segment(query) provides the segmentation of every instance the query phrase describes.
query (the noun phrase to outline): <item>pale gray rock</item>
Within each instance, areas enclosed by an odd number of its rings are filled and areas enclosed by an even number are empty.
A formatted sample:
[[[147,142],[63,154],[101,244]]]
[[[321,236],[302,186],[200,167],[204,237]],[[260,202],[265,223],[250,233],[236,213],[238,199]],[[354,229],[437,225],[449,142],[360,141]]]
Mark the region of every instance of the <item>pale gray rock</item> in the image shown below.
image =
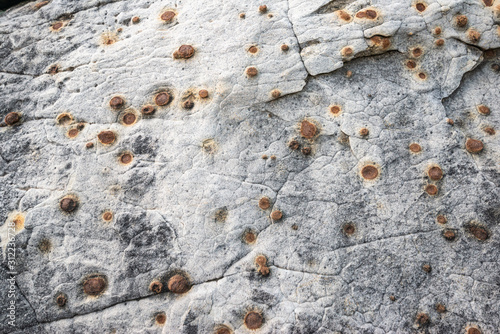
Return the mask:
[[[500,160],[498,87],[500,83],[500,3],[487,0],[423,1],[223,1],[53,1],[28,3],[0,15],[0,109],[3,122],[0,131],[0,242],[2,246],[0,333],[362,333],[498,333],[500,329]],[[15,227],[15,266],[9,267],[9,229]],[[179,294],[170,280],[176,274],[186,278],[189,290]],[[195,54],[185,60],[179,57],[181,45],[192,45]],[[8,306],[15,299],[17,324],[10,326]],[[15,270],[14,298],[10,298],[7,282]],[[169,10],[173,12],[167,23],[161,16]],[[148,104],[156,110],[152,113],[142,113]],[[163,103],[156,94],[169,92]],[[457,21],[461,14],[468,18],[464,25]],[[13,111],[21,118],[13,124]]]

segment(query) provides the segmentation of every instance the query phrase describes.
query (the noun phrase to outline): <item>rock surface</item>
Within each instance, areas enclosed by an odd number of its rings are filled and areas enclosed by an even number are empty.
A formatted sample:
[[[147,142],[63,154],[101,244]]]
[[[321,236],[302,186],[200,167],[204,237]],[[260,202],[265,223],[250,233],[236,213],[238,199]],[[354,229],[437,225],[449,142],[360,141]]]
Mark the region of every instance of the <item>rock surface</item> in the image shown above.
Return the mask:
[[[29,2],[0,16],[0,221],[1,250],[0,333],[356,333],[499,333],[500,327],[500,158],[498,90],[500,79],[500,0],[461,0],[405,1],[401,0],[169,1],[56,0]],[[15,301],[15,326],[8,307]]]

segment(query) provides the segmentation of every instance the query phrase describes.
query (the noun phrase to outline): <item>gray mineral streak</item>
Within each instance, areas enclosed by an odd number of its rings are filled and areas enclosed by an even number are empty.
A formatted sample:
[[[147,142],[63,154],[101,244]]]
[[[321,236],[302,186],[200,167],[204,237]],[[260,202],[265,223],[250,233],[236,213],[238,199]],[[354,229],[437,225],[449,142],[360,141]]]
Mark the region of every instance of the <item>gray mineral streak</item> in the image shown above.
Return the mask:
[[[0,252],[0,333],[6,333],[436,333],[500,333],[500,90],[500,0],[324,0],[86,1],[54,0],[25,3],[0,15]],[[15,325],[9,307],[15,302]]]

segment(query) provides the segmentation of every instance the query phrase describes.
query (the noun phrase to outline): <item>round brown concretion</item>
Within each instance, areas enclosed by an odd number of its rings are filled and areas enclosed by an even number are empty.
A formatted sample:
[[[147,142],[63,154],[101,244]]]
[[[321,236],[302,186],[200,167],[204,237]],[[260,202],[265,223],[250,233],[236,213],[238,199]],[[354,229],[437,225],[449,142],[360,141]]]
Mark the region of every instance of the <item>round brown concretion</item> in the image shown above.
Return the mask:
[[[70,129],[67,133],[67,136],[70,138],[74,138],[79,134],[79,130],[75,128],[74,129]]]
[[[443,215],[438,215],[436,219],[438,220],[436,221],[440,224],[444,224],[447,223],[447,220],[445,216]]]
[[[361,171],[361,174],[364,179],[371,180],[376,179],[379,174],[378,169],[373,165],[366,165],[368,166],[364,166]]]
[[[443,237],[449,241],[453,241],[455,239],[456,235],[454,231],[452,230],[444,230],[443,233]]]
[[[224,326],[225,327],[219,327],[216,331],[215,333],[218,334],[231,334],[231,330],[228,328]]]
[[[274,98],[279,98],[281,96],[281,92],[278,90],[274,90],[271,92],[271,96]]]
[[[256,46],[252,46],[248,49],[248,53],[249,52],[253,54],[257,53],[258,52],[258,48]]]
[[[428,323],[429,321],[429,316],[427,314],[423,313],[419,313],[417,316],[416,321],[419,325],[424,325]]]
[[[267,7],[266,5],[263,5],[259,6],[259,12],[264,13],[268,12],[267,11]]]
[[[137,116],[133,113],[126,113],[123,117],[123,123],[126,125],[130,125],[134,124],[137,118]]]
[[[467,334],[481,334],[481,332],[478,328],[472,327],[467,330]]]
[[[370,19],[374,19],[377,18],[377,12],[374,10],[369,9],[367,10],[366,11],[366,17]]]
[[[60,202],[60,207],[63,211],[68,213],[72,212],[76,210],[78,206],[78,202],[74,199],[70,197],[64,197]]]
[[[425,10],[426,8],[425,4],[421,3],[417,3],[416,5],[416,9],[420,12],[426,11]]]
[[[244,235],[244,240],[246,243],[251,244],[255,242],[257,237],[255,233],[251,231],[247,231]]]
[[[467,17],[464,15],[457,15],[455,19],[456,25],[459,27],[465,27],[467,25],[468,21]]]
[[[124,153],[120,158],[120,162],[123,164],[128,164],[132,162],[133,158],[133,156],[129,153]]]
[[[430,179],[436,181],[441,179],[443,175],[443,173],[440,167],[436,166],[429,168],[428,172],[427,172]]]
[[[152,281],[149,286],[149,290],[156,294],[158,294],[162,291],[163,285],[161,282],[157,281]]]
[[[288,145],[291,150],[298,150],[300,147],[300,143],[298,141],[294,140],[293,140],[291,141],[290,141]]]
[[[155,111],[155,107],[151,105],[147,105],[143,107],[142,106],[141,113],[145,115],[150,115],[154,113]]]
[[[172,21],[175,16],[175,12],[171,11],[165,11],[161,16],[161,20],[168,22]]]
[[[423,80],[425,80],[427,76],[426,75],[426,74],[422,72],[421,71],[418,75],[419,78]]]
[[[261,314],[257,312],[253,311],[246,313],[244,320],[245,326],[249,329],[253,330],[257,329],[261,327],[263,323],[263,318]]]
[[[479,140],[468,138],[465,145],[466,146],[466,150],[471,153],[478,153],[482,151],[484,147],[483,143]]]
[[[331,106],[330,108],[330,112],[335,115],[338,115],[340,113],[341,109],[339,106]]]
[[[65,294],[59,294],[56,298],[56,302],[59,307],[63,307],[65,306],[67,302],[67,298]]]
[[[112,98],[109,103],[110,107],[114,109],[119,109],[123,106],[125,102],[124,102],[123,98],[119,97],[120,96],[116,96]]]
[[[106,280],[104,277],[100,276],[97,276],[86,279],[83,284],[83,290],[85,294],[92,296],[97,296],[104,292],[105,289],[107,285]]]
[[[343,231],[345,235],[349,236],[355,233],[355,229],[356,231],[354,224],[353,224],[350,223],[343,226]]]
[[[369,134],[369,130],[366,128],[362,128],[361,130],[360,128],[359,134],[362,136],[367,136]]]
[[[113,143],[116,139],[114,132],[107,130],[108,131],[103,131],[99,133],[97,137],[102,144],[108,145]]]
[[[438,193],[438,189],[435,185],[431,184],[430,184],[426,186],[425,191],[426,191],[428,195],[433,196],[437,194]]]
[[[425,264],[422,266],[422,270],[428,273],[430,273],[432,269],[430,265],[429,264]]]
[[[267,258],[263,255],[260,255],[255,258],[255,263],[259,266],[266,266],[267,262]]]
[[[436,305],[436,311],[439,313],[444,313],[446,312],[446,308],[445,305],[444,305],[440,303]]]
[[[179,59],[179,58],[186,59],[190,58],[194,55],[195,51],[195,49],[190,45],[181,45],[178,49],[174,54],[174,58]]]
[[[155,98],[155,103],[159,106],[163,106],[167,105],[170,101],[170,95],[166,92],[162,92],[158,94],[157,94]]]
[[[7,125],[11,126],[19,122],[20,118],[19,114],[16,112],[10,112],[5,116],[4,120]]]
[[[416,68],[416,64],[417,65],[415,61],[413,60],[408,60],[406,64],[406,65],[409,69],[413,69]]]
[[[420,57],[422,54],[423,53],[421,48],[417,48],[413,49],[412,53],[414,57]]]
[[[53,30],[58,30],[62,28],[63,24],[62,22],[57,22],[53,24],[52,27]]]
[[[317,131],[317,127],[312,123],[306,120],[305,120],[301,122],[300,132],[303,137],[309,139],[313,138],[316,135]]]
[[[281,50],[285,52],[289,50],[289,46],[285,44],[284,44],[282,45],[281,46]]]
[[[276,210],[272,212],[270,216],[272,220],[281,220],[282,218],[282,212],[278,210]]]
[[[113,216],[114,215],[110,212],[108,211],[103,213],[102,217],[104,221],[108,221],[108,222],[112,220]]]
[[[420,145],[416,143],[411,143],[413,144],[410,144],[409,148],[411,152],[416,153],[420,152],[422,149]]]
[[[253,77],[257,75],[258,74],[258,70],[254,67],[250,67],[246,69],[246,73],[248,77]]]
[[[490,114],[490,110],[487,106],[483,105],[479,105],[477,108],[477,109],[479,113],[484,115],[488,115]]]
[[[303,154],[307,156],[311,154],[312,152],[312,151],[311,147],[305,147],[301,149],[302,154]]]
[[[204,89],[200,90],[198,94],[199,94],[199,97],[204,99],[208,97],[209,95],[208,91]]]
[[[155,317],[155,322],[159,325],[164,325],[166,321],[166,314],[162,312],[163,313],[158,313]]]
[[[270,206],[270,201],[268,197],[264,197],[259,200],[259,207],[264,210],[267,210]]]
[[[187,292],[190,288],[189,282],[188,282],[187,278],[179,274],[176,274],[169,279],[168,284],[168,290],[172,292],[177,294],[181,294]]]
[[[132,18],[132,23],[136,24],[140,22],[140,18],[136,16]]]
[[[473,225],[468,227],[468,232],[472,234],[475,238],[481,241],[484,241],[488,239],[489,237],[489,233],[484,227],[480,226]]]

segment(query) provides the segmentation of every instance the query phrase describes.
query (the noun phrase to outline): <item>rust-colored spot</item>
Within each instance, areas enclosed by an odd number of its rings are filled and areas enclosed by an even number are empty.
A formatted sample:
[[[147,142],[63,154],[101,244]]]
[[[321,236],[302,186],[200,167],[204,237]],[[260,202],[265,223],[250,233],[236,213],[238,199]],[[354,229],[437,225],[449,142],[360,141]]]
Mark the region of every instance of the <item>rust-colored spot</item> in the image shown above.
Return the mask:
[[[436,45],[439,46],[443,46],[445,42],[444,39],[437,39],[435,42]]]
[[[346,46],[348,47],[344,47],[341,51],[341,54],[345,57],[347,57],[352,56],[354,51],[353,51],[352,47]]]
[[[389,299],[392,301],[395,301],[396,299],[396,297],[392,295],[390,297],[389,295]]]
[[[166,12],[162,13],[161,17],[160,17],[162,21],[166,22],[170,22],[174,19],[175,15],[176,15],[174,11],[170,11],[171,10],[167,11],[164,11]]]
[[[261,313],[253,311],[251,311],[246,314],[244,318],[244,323],[247,328],[251,330],[253,330],[257,329],[261,327],[263,323],[263,317]]]
[[[495,129],[493,127],[487,126],[489,127],[486,127],[482,130],[486,133],[490,135],[495,135],[496,133]]]
[[[83,286],[83,290],[85,294],[92,296],[97,296],[103,293],[107,286],[107,281],[104,276],[99,275],[95,275],[88,278],[84,281]]]
[[[215,221],[220,222],[225,222],[228,216],[228,212],[226,208],[227,207],[222,207],[224,208],[217,209],[214,215]]]
[[[223,325],[219,326],[218,327],[216,330],[215,334],[231,334],[232,332],[227,326]]]
[[[493,5],[493,0],[483,0],[483,2],[485,5],[485,6],[489,7]]]
[[[416,143],[411,143],[413,144],[410,144],[409,148],[411,152],[416,153],[422,152],[421,151],[422,149],[420,145]]]
[[[272,160],[276,160],[277,157],[275,155],[271,155],[270,158]]]
[[[25,218],[23,214],[17,214],[13,219],[13,221],[15,229],[16,232],[22,230],[24,227]]]
[[[441,314],[446,312],[447,311],[446,306],[440,303],[436,304],[435,308],[438,313],[442,313]]]
[[[198,94],[199,94],[199,97],[204,99],[207,98],[208,98],[209,94],[209,92],[207,90],[203,89],[201,90],[200,90]]]
[[[369,134],[369,130],[366,128],[361,128],[359,131],[360,136],[368,136]]]
[[[484,227],[476,224],[468,224],[470,225],[466,226],[467,231],[471,234],[477,239],[481,241],[484,241],[488,239],[489,238],[489,234],[488,230]]]
[[[370,19],[374,19],[377,18],[377,12],[374,10],[369,9],[367,10],[366,11],[366,17]]]
[[[311,139],[315,137],[317,132],[317,128],[316,125],[306,120],[301,121],[300,132],[302,136],[303,137],[307,139]]]
[[[415,69],[417,65],[415,61],[413,60],[409,60],[406,62],[406,66],[410,69]]]
[[[254,67],[249,67],[246,69],[246,73],[248,77],[254,77],[258,74],[258,70]]]
[[[478,43],[481,37],[481,34],[477,31],[473,29],[469,29],[467,33],[467,36],[470,42],[474,43]]]
[[[164,106],[170,103],[171,99],[170,95],[166,92],[161,92],[155,96],[155,103],[159,106]]]
[[[158,294],[162,292],[163,285],[160,281],[156,280],[154,280],[150,283],[149,288],[149,290],[156,294]]]
[[[101,35],[100,40],[102,45],[111,45],[118,41],[118,37],[116,33],[112,32],[106,32]]]
[[[268,9],[266,5],[262,5],[260,6],[259,7],[259,12],[262,13],[266,13]]]
[[[448,124],[453,125],[454,125],[454,121],[453,120],[448,118],[447,121]]]
[[[74,138],[79,134],[79,130],[76,128],[72,128],[74,129],[70,129],[67,133],[67,136],[70,138]]]
[[[48,1],[42,1],[40,2],[35,4],[34,7],[37,9],[39,9],[44,6],[48,4],[50,2]]]
[[[132,21],[133,24],[136,24],[140,22],[140,18],[138,16],[134,16],[136,17],[133,17],[131,21]]]
[[[482,151],[484,147],[482,141],[470,138],[468,139],[467,140],[465,146],[467,151],[471,153],[478,153]]]
[[[245,13],[240,13],[239,15],[240,19],[245,19],[246,16]]]
[[[293,224],[291,227],[292,229],[296,231],[297,229],[298,231],[298,225],[297,224]]]
[[[416,5],[416,9],[420,12],[426,11],[425,10],[426,8],[425,4],[421,3],[417,3]]]
[[[125,103],[124,99],[122,97],[116,96],[112,98],[109,103],[110,107],[114,109],[119,109],[123,107]]]
[[[105,145],[109,145],[115,142],[116,138],[115,133],[112,131],[107,130],[99,133],[97,137],[100,142]]]
[[[10,112],[5,116],[4,120],[7,125],[11,126],[19,122],[20,121],[20,117],[19,113],[15,112]]]
[[[415,57],[420,57],[423,53],[422,49],[417,47],[418,48],[414,48],[412,51],[412,55]]]
[[[78,208],[78,204],[77,200],[70,196],[68,196],[61,199],[60,204],[60,206],[61,210],[67,213],[70,213],[74,211]]]
[[[272,211],[272,212],[270,216],[272,220],[276,221],[281,220],[283,215],[281,211],[279,210],[276,210]]]
[[[56,23],[52,24],[51,28],[53,29],[51,30],[57,31],[61,29],[63,27],[64,23],[62,22],[54,22]]]
[[[246,231],[243,236],[244,241],[248,244],[252,244],[256,242],[257,237],[256,233],[252,231]]]
[[[265,153],[264,156],[263,154],[261,158],[265,160],[269,159],[268,158],[268,157]]]
[[[66,305],[67,301],[67,297],[66,295],[61,293],[56,298],[56,304],[60,307],[64,307]]]
[[[188,110],[193,108],[194,106],[194,102],[188,99],[189,100],[187,100],[182,103],[182,107],[185,109],[189,109]]]
[[[52,247],[52,244],[50,240],[45,238],[38,243],[38,248],[41,252],[45,254],[51,251]]]
[[[73,117],[68,113],[62,113],[57,116],[56,121],[59,125],[63,125],[64,126],[68,125],[73,122]]]
[[[255,46],[251,46],[248,50],[248,52],[254,54],[258,52],[258,48]]]
[[[202,142],[202,147],[205,153],[210,154],[214,154],[217,150],[217,146],[216,142],[212,139],[207,139]]]
[[[365,18],[366,16],[366,12],[364,11],[360,11],[355,15],[357,19],[358,18]]]
[[[156,324],[161,326],[165,324],[166,320],[166,314],[163,312],[161,312],[156,314],[155,319]]]
[[[258,204],[261,209],[266,210],[270,207],[270,199],[267,197],[262,197],[259,201],[259,203]]]
[[[500,70],[500,65],[498,64],[492,64],[491,67],[492,70],[496,72],[499,72]]]
[[[281,92],[277,89],[273,90],[272,89],[271,95],[274,99],[275,97],[275,99],[280,97],[281,96]]]
[[[362,168],[361,173],[362,177],[367,180],[372,180],[378,177],[379,173],[378,169],[373,165],[367,165]]]
[[[478,107],[477,105],[477,109],[480,114],[484,115],[488,115],[490,114],[490,110],[487,106],[483,105],[479,105]]]
[[[426,193],[431,196],[433,196],[437,194],[438,193],[438,189],[437,186],[433,185],[434,184],[430,184],[425,187],[425,189]]]
[[[288,147],[293,150],[298,150],[300,148],[300,144],[297,140],[293,140],[289,142]]]
[[[443,175],[443,173],[440,167],[436,166],[432,166],[434,167],[429,168],[427,172],[428,175],[430,179],[436,181],[441,179]]]
[[[141,108],[141,113],[144,115],[150,115],[154,114],[155,110],[155,107],[152,105],[146,105]]]
[[[434,32],[435,35],[440,35],[442,33],[442,29],[440,27],[436,27],[433,32]]]
[[[418,72],[418,77],[423,80],[424,80],[428,77],[427,76],[425,73],[421,72],[419,74]]]
[[[305,147],[301,149],[302,154],[303,154],[307,156],[311,154],[312,152],[312,151],[311,147]]]
[[[53,75],[59,72],[59,66],[56,64],[52,64],[54,65],[51,65],[47,71],[48,74]]]
[[[338,15],[342,20],[347,21],[351,20],[351,15],[345,11],[341,10],[338,13]]]
[[[130,163],[132,162],[133,158],[132,154],[128,153],[125,153],[120,156],[120,162],[125,165]]]
[[[455,22],[458,27],[465,27],[467,25],[468,21],[467,17],[464,15],[459,15],[455,17]]]
[[[122,120],[125,125],[131,125],[135,123],[137,118],[137,117],[134,113],[130,112],[129,112],[125,114],[124,115],[122,119]]]
[[[416,321],[417,325],[422,326],[427,325],[429,322],[429,316],[425,313],[419,313],[418,315],[417,313]]]
[[[331,106],[329,110],[330,110],[330,114],[331,113],[335,116],[339,115],[341,111],[341,107],[336,105],[332,105],[334,106]]]
[[[86,144],[86,148],[89,149],[93,148],[94,147],[94,143],[93,142],[89,142]]]
[[[113,218],[113,213],[109,211],[107,211],[102,214],[102,219],[107,222],[111,221]]]
[[[353,72],[349,70],[347,71],[346,72],[346,77],[348,78],[352,77],[353,73]]]
[[[282,45],[281,46],[281,50],[285,52],[289,50],[289,46],[285,44],[284,44]]]
[[[432,271],[432,267],[428,264],[424,264],[422,267],[422,270],[428,273],[430,273]]]
[[[439,224],[446,224],[447,222],[447,218],[443,215],[438,215],[436,219]]]
[[[478,328],[474,327],[470,327],[469,329],[468,327],[467,334],[482,334],[482,333]]]
[[[195,49],[190,45],[181,45],[178,49],[178,50],[174,52],[173,57],[176,59],[186,59],[190,58],[194,55],[195,51]]]
[[[443,236],[446,240],[451,241],[455,240],[456,236],[456,234],[453,230],[449,229],[445,229],[443,232]]]
[[[270,271],[269,267],[267,265],[267,258],[263,255],[258,255],[255,259],[255,263],[257,266],[257,270],[261,275],[265,276],[269,275]]]
[[[356,230],[356,228],[354,224],[352,223],[348,223],[344,225],[342,229],[344,234],[347,236],[350,236],[354,234]]]
[[[190,285],[187,279],[187,278],[182,275],[178,274],[176,274],[169,279],[168,284],[168,290],[172,292],[177,294],[181,294],[186,292],[190,289]]]

